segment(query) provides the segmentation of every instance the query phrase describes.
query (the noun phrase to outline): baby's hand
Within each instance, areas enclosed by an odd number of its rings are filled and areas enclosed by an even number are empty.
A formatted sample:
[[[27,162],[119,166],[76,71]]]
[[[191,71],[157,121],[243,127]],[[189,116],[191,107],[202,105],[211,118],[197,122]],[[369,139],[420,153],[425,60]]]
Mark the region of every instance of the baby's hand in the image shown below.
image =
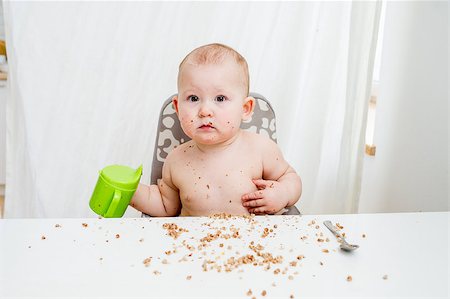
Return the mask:
[[[283,186],[277,181],[259,179],[257,180],[253,180],[253,182],[259,190],[257,191],[245,194],[241,197],[243,206],[248,209],[249,213],[258,214],[274,214],[279,211],[286,207],[287,201],[283,200]]]

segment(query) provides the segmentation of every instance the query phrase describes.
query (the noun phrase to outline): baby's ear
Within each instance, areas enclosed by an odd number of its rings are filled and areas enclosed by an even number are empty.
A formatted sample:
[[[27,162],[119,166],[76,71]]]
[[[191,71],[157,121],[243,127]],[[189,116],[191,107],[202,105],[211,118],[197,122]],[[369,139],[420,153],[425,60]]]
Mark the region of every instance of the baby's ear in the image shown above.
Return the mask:
[[[173,95],[172,102],[173,106],[177,114],[178,114],[178,97],[176,94],[174,97]]]
[[[250,119],[253,113],[255,103],[255,99],[252,97],[248,97],[244,99],[243,110],[242,120],[244,120],[245,121]]]

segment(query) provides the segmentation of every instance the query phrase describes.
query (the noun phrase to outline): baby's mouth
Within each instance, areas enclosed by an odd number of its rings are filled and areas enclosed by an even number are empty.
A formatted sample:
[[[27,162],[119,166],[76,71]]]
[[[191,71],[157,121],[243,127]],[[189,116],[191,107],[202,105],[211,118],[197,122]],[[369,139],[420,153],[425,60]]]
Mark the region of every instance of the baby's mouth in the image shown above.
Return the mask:
[[[206,129],[210,128],[213,129],[214,127],[210,121],[209,123],[205,124],[203,124],[198,128],[202,129]]]

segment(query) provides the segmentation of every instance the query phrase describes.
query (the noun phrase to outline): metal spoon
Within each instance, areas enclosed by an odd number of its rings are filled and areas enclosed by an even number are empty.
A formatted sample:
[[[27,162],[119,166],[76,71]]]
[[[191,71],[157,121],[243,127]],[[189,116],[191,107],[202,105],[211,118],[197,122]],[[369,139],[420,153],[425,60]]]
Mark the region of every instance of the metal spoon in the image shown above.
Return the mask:
[[[345,238],[339,233],[333,225],[331,221],[327,220],[322,223],[336,236],[337,239],[340,244],[340,248],[345,251],[352,251],[360,247],[359,246],[359,245],[354,244],[350,244],[346,242]]]

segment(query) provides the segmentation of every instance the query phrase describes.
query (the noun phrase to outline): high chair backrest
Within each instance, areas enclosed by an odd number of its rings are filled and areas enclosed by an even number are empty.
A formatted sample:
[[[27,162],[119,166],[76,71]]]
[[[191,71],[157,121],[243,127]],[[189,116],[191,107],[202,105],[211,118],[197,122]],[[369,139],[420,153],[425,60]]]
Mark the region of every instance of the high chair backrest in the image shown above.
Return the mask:
[[[183,131],[179,122],[178,117],[172,103],[172,99],[175,94],[167,99],[163,104],[160,113],[153,156],[151,179],[151,184],[157,184],[157,180],[162,177],[162,170],[163,164],[169,152],[175,147],[190,140],[190,139]],[[274,111],[271,105],[267,99],[261,95],[256,93],[249,93],[255,100],[255,107],[251,119],[242,123],[240,128],[265,135],[277,143],[276,134],[276,120]],[[291,212],[294,214],[300,214],[294,206],[296,211]]]

